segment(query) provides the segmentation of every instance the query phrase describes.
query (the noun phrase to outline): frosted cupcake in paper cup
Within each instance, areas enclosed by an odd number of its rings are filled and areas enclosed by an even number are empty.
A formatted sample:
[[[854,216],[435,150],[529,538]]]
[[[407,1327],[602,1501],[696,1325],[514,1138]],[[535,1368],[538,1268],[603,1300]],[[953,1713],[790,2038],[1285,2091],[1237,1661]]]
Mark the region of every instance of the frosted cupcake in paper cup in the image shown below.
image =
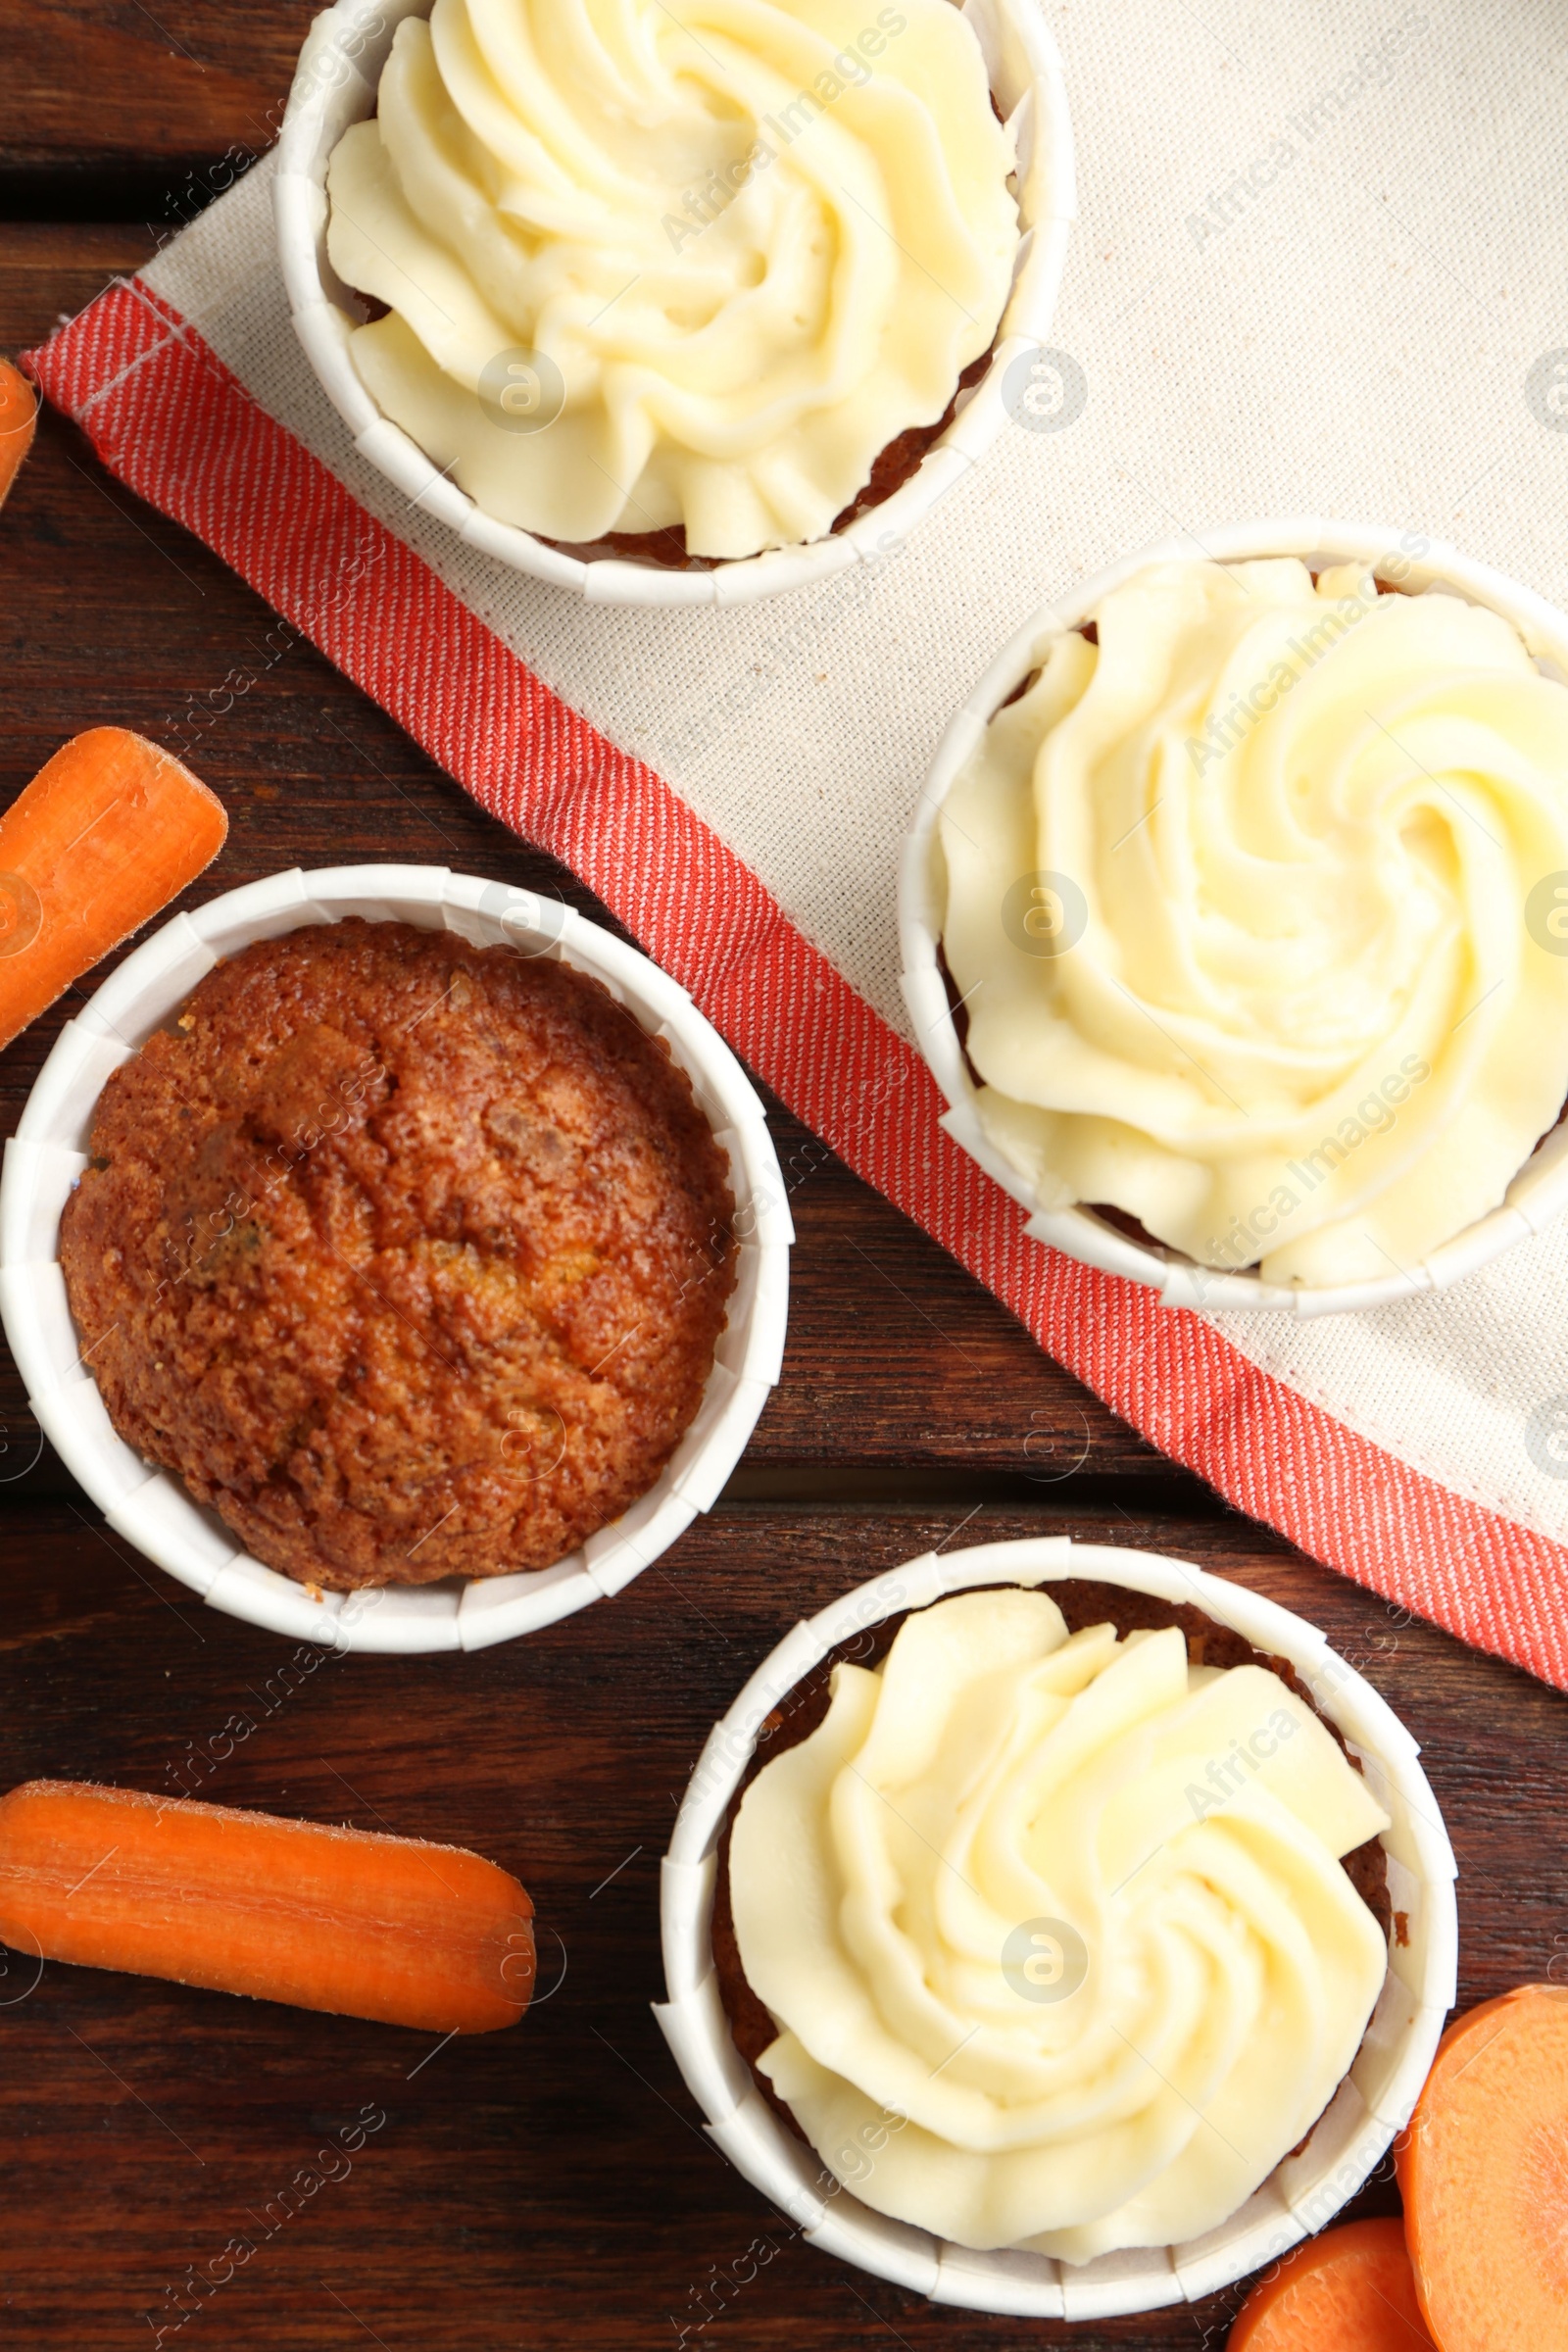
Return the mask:
[[[753,1677],[702,1750],[663,1868],[664,2032],[720,2147],[818,2245],[938,2300],[1044,2318],[1098,2319],[1205,2296],[1281,2254],[1353,2195],[1409,2113],[1452,1999],[1453,1860],[1408,1734],[1312,1628],[1262,1596],[1154,1554],[1036,1538],[906,1562],[796,1628]]]
[[[1543,672],[1514,620],[1480,602],[1432,590],[1421,539],[1384,557],[1316,564],[1290,554],[1225,563],[1176,555],[1117,578],[1072,625],[1042,636],[1038,660],[954,763],[931,838],[931,901],[981,1137],[1045,1222],[1087,1203],[1129,1235],[1222,1276],[1246,1273],[1276,1293],[1431,1287],[1428,1261],[1499,1207],[1568,1097],[1568,685]]]
[[[1340,1862],[1360,1851],[1368,1893],[1383,1894],[1380,1837],[1391,1821],[1310,1705],[1261,1663],[1195,1666],[1179,1623],[1119,1636],[1108,1620],[1072,1631],[1052,1594],[1004,1588],[957,1594],[905,1620],[881,1667],[838,1666],[825,1717],[808,1738],[765,1766],[739,1807],[729,1852],[729,1890],[742,1968],[778,2029],[757,2064],[825,2162],[873,2209],[975,2249],[1018,2248],[1081,2264],[1107,2253],[1196,2239],[1227,2220],[1315,2125],[1353,2060],[1387,1975],[1387,1931]],[[876,2163],[846,2167],[839,2151],[871,2147]]]
[[[329,161],[327,251],[339,277],[385,309],[352,335],[353,362],[375,403],[491,516],[574,551],[732,560],[820,539],[879,478],[910,473],[961,388],[994,342],[1010,291],[1020,233],[1013,140],[993,110],[981,40],[951,0],[712,0],[695,13],[633,0],[437,0],[428,20],[405,18],[380,76],[376,117],[348,128]]]

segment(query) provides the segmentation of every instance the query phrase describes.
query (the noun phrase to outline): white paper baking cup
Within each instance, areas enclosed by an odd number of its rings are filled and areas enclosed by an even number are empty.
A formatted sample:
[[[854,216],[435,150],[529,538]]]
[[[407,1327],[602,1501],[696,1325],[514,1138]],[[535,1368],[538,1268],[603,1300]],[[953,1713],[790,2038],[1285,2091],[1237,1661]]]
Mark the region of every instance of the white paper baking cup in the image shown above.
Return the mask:
[[[1163,1246],[1139,1244],[1085,1207],[1042,1210],[1032,1188],[986,1133],[937,956],[946,907],[937,824],[945,798],[998,710],[1042,662],[1054,638],[1081,624],[1110,590],[1152,564],[1204,557],[1227,563],[1271,556],[1298,556],[1314,569],[1356,559],[1412,593],[1455,593],[1512,621],[1544,675],[1568,683],[1568,615],[1507,576],[1423,535],[1311,516],[1224,526],[1155,543],[1079,585],[1068,599],[1041,608],[1004,648],[947,728],[920,795],[904,846],[899,888],[903,990],[920,1050],[950,1106],[940,1123],[1005,1192],[1033,1212],[1023,1229],[1030,1237],[1083,1262],[1154,1288],[1163,1305],[1222,1311],[1282,1311],[1303,1317],[1381,1306],[1404,1298],[1444,1290],[1555,1219],[1568,1201],[1568,1124],[1554,1128],[1537,1147],[1496,1209],[1440,1246],[1415,1265],[1372,1282],[1311,1288],[1268,1284],[1252,1273],[1211,1270]]]
[[[787,1317],[791,1215],[761,1104],[736,1058],[681,987],[646,957],[557,901],[443,868],[382,864],[276,874],[176,916],[137,949],[64,1028],[31,1092],[0,1177],[0,1313],[37,1420],[72,1473],[121,1535],[215,1608],[284,1636],[383,1654],[481,1648],[539,1629],[625,1587],[714,1503],[779,1376]],[[472,943],[561,960],[600,981],[649,1034],[665,1040],[725,1153],[736,1207],[737,1280],[699,1412],[659,1481],[620,1517],[561,1561],[540,1571],[311,1597],[302,1586],[245,1553],[217,1515],[196,1503],[174,1476],[154,1468],[115,1434],[72,1322],[58,1250],[61,1210],[82,1169],[100,1089],[220,960],[255,941],[352,915],[451,931]]]
[[[353,363],[349,338],[365,315],[326,259],[328,157],[349,125],[370,116],[382,67],[403,18],[429,14],[430,0],[341,0],[316,20],[302,51],[280,136],[274,199],[282,270],[297,332],[323,389],[353,433],[357,451],[389,477],[406,501],[450,525],[460,538],[499,561],[596,602],[643,607],[745,604],[814,584],[862,561],[879,562],[899,545],[989,450],[1015,416],[1029,365],[1004,385],[1013,362],[1046,348],[1075,211],[1074,154],[1059,55],[1038,0],[961,0],[985,55],[994,95],[1015,136],[1021,227],[1013,286],[989,369],[905,486],[844,530],[812,543],[691,571],[609,559],[585,563],[483,513],[374,402]]]
[[[1415,1743],[1378,1693],[1334,1651],[1318,1630],[1267,1598],[1165,1555],[1060,1539],[1031,1539],[920,1556],[862,1585],[791,1632],[753,1676],[705,1744],[682,1804],[662,1875],[662,1947],[668,1999],[654,2010],[713,2139],[734,2166],[819,2247],[933,2300],[995,2313],[1089,2322],[1199,2300],[1249,2275],[1324,2226],[1367,2179],[1413,2109],[1455,1996],[1457,1935],[1454,1857]],[[1286,1658],[1341,1732],[1393,1823],[1384,1841],[1392,1907],[1406,1919],[1408,1941],[1390,1948],[1390,1973],[1352,2068],[1301,2152],[1284,2161],[1232,2220],[1200,2239],[1169,2247],[1115,2253],[1079,2267],[1026,2252],[975,2253],[875,2213],[846,2188],[824,2197],[822,2166],[768,2107],[733,2041],[713,1964],[710,1925],[721,1828],[765,1718],[833,1648],[869,1627],[956,1592],[1000,1583],[1038,1587],[1073,1577],[1096,1579],[1174,1603],[1192,1603],[1267,1654]]]

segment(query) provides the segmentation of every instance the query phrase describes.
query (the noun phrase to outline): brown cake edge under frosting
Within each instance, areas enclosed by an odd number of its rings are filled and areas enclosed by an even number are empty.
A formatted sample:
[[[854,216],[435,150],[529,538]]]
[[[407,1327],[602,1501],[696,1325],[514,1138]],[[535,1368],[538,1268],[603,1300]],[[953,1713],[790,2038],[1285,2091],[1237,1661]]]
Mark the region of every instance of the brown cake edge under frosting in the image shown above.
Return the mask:
[[[826,1716],[832,1668],[840,1662],[878,1667],[910,1611],[904,1611],[834,1649],[789,1691],[783,1705],[763,1720],[757,1744],[725,1815],[719,1840],[710,1934],[721,2001],[736,2045],[764,2100],[797,2140],[810,2148],[799,2125],[757,2063],[779,2034],[771,2016],[747,1980],[740,1959],[730,1899],[728,1859],[732,1825],[749,1786],[765,1765],[811,1735]],[[1108,1621],[1121,1639],[1133,1631],[1179,1628],[1186,1637],[1190,1663],[1223,1669],[1258,1664],[1274,1674],[1318,1717],[1357,1774],[1363,1768],[1290,1661],[1258,1649],[1194,1604],[1177,1604],[1096,1580],[1074,1577],[1040,1587],[1060,1608],[1070,1634]],[[1405,1915],[1392,1913],[1384,1844],[1375,1837],[1344,1857],[1342,1865],[1356,1892],[1380,1927],[1385,1942],[1404,1940]],[[1316,2122],[1290,2155],[1300,2154],[1316,2130]]]
[[[956,416],[960,396],[977,385],[993,363],[994,348],[963,368],[947,409],[934,423],[910,427],[886,444],[875,458],[867,482],[835,519],[825,537],[836,536],[889,499],[909,480]],[[630,562],[652,569],[711,571],[739,559],[688,554],[683,524],[643,532],[612,531],[590,543],[565,543],[536,534],[544,545],[584,564],[601,561]]]

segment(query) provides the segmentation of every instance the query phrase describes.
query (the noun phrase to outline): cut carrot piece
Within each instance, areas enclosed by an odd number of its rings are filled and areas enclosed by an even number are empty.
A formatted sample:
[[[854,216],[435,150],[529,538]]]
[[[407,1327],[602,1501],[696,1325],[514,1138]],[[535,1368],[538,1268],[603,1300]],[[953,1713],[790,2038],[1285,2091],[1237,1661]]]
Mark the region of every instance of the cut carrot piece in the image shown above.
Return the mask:
[[[515,2023],[526,2007],[535,1981],[531,1903],[516,1879],[465,1849],[86,1784],[36,1780],[0,1798],[0,1939],[26,1955],[131,1973],[439,2033],[480,2033]]]
[[[227,821],[221,803],[171,755],[129,731],[106,726],[77,735],[57,752],[0,819],[0,1048],[6,1045],[72,983],[167,905],[214,859],[226,837]]]
[[[1296,2248],[1246,2303],[1229,2337],[1228,2352],[1431,2352],[1431,2339],[1421,2318],[1411,2266],[1399,2221],[1379,2219],[1346,2225]]]
[[[1447,2030],[1396,2160],[1405,2208],[1405,2228],[1422,2308],[1440,2352],[1564,2352],[1568,2341],[1568,1988],[1540,1984],[1522,1987],[1469,2012]]]
[[[4,502],[32,444],[36,425],[37,398],[33,387],[11,363],[0,358],[0,506]]]

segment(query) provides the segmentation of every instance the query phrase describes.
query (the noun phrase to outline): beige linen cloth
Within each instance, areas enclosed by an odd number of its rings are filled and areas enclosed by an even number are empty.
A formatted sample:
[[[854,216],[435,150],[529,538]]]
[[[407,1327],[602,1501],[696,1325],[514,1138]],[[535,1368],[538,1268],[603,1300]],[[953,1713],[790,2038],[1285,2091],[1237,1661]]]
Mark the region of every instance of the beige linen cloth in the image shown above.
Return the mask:
[[[468,551],[359,461],[293,337],[276,264],[266,161],[162,253],[145,273],[268,410],[414,547],[544,680],[618,745],[646,759],[758,872],[792,919],[903,1035],[894,902],[899,842],[941,728],[1001,644],[1038,605],[1144,543],[1226,521],[1309,513],[1443,537],[1568,605],[1568,17],[1554,1],[1325,0],[1291,7],[1223,0],[1043,0],[1064,61],[1076,138],[1080,216],[1052,341],[1084,371],[1083,411],[1054,433],[1015,427],[895,561],[776,602],[733,612],[649,612],[590,607]],[[1217,1318],[1231,1346],[1414,1469],[1555,1541],[1568,1543],[1568,1223],[1521,1246],[1451,1292],[1352,1318]]]

